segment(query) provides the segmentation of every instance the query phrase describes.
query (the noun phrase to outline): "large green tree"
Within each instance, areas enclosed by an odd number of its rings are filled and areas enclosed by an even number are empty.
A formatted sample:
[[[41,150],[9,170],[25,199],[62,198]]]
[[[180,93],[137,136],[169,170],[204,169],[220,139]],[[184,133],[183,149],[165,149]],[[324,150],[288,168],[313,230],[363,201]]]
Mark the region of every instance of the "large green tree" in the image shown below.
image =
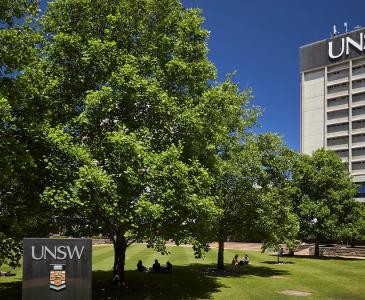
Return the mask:
[[[356,191],[356,187],[348,173],[345,169],[341,160],[334,151],[320,149],[313,152],[312,156],[306,155],[301,155],[294,167],[292,175],[293,191],[293,200],[296,212],[300,220],[300,237],[305,238],[312,237],[315,241],[315,256],[319,256],[319,242],[327,240],[336,240],[341,241],[343,237],[349,234],[350,227],[352,226],[354,221],[349,213],[356,205],[354,198]]]
[[[210,172],[217,162],[221,148],[238,128],[249,126],[255,110],[249,109],[248,93],[242,93],[229,77],[223,84],[216,83],[216,69],[207,57],[207,44],[208,32],[202,28],[203,17],[198,9],[184,9],[178,0],[117,0],[60,0],[50,3],[41,21],[30,26],[39,40],[31,49],[36,56],[18,70],[9,89],[7,115],[14,117],[14,124],[21,135],[10,138],[14,150],[19,148],[16,143],[29,145],[25,152],[29,155],[33,173],[17,173],[15,178],[33,179],[25,186],[34,188],[34,208],[40,203],[47,220],[50,216],[59,228],[74,235],[104,234],[113,240],[115,251],[114,271],[124,282],[124,268],[126,248],[133,242],[142,240],[161,251],[165,251],[164,244],[167,239],[173,239],[177,244],[191,242],[199,255],[208,240],[216,217],[221,211],[216,205],[216,197],[211,193],[215,177]],[[24,194],[19,199],[27,199]]]

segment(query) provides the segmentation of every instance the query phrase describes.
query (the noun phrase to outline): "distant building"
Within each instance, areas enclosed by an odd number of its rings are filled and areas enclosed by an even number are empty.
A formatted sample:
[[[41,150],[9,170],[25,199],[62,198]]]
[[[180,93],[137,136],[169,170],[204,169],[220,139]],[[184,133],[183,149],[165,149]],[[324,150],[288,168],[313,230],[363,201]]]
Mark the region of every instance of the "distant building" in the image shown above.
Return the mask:
[[[319,148],[334,150],[341,158],[356,183],[361,185],[356,199],[365,203],[365,50],[365,28],[361,28],[348,33],[334,36],[328,39],[302,46],[300,50],[301,94],[301,152],[308,154]]]

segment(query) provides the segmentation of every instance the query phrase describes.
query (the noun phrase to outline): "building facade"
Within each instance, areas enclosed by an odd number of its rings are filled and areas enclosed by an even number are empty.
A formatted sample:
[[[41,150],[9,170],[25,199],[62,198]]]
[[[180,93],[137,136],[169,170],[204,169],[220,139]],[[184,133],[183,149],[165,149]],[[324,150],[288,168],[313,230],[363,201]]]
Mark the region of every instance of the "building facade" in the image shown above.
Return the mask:
[[[341,158],[356,183],[360,184],[357,200],[365,203],[365,27],[357,30],[304,46],[300,48],[301,98],[301,153],[310,154],[315,150],[319,148],[334,150]]]

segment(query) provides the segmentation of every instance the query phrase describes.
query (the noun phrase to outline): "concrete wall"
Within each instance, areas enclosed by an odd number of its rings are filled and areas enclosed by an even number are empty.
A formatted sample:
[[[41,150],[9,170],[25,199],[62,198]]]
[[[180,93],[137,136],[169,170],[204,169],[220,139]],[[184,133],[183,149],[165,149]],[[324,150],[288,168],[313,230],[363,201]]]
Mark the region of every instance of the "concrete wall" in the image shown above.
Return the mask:
[[[324,147],[324,126],[325,122],[324,117],[324,102],[325,96],[324,92],[325,80],[325,72],[323,68],[322,70],[302,74],[302,111],[301,115],[302,131],[302,143],[301,145],[302,153],[310,154],[316,149]]]
[[[365,248],[363,247],[348,248],[336,247],[320,247],[320,255],[323,256],[330,256],[335,257],[342,256],[340,257],[346,256],[365,257]],[[314,246],[313,246],[309,248],[309,255],[314,255]]]

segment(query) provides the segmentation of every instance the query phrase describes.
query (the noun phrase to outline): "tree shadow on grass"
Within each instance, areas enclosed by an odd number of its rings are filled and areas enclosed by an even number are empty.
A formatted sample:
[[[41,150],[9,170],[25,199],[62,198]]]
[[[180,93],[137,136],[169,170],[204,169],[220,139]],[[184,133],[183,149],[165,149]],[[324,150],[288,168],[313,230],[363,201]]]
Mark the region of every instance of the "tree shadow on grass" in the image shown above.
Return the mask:
[[[173,273],[142,273],[135,271],[126,271],[125,274],[127,281],[127,288],[116,287],[111,285],[111,271],[93,271],[93,299],[112,299],[114,300],[121,299],[190,299],[195,298],[210,299],[212,294],[219,291],[224,286],[215,278],[209,277],[200,272],[196,272],[187,266],[173,266]]]
[[[93,271],[93,299],[103,300],[110,299],[116,300],[123,299],[172,299],[176,300],[189,299],[209,299],[213,297],[213,294],[218,292],[223,288],[227,287],[221,282],[220,278],[233,278],[253,276],[266,277],[289,275],[288,271],[275,269],[270,267],[253,265],[238,266],[237,270],[232,270],[232,266],[227,263],[225,271],[217,271],[214,265],[200,264],[191,264],[184,266],[173,266],[173,273],[142,273],[135,271],[126,271],[126,275],[128,288],[124,288],[112,287],[111,282],[112,272],[99,270]],[[0,282],[0,299],[13,300],[21,299],[21,281],[15,282]]]
[[[182,299],[211,299],[214,294],[226,286],[220,281],[219,277],[240,277],[253,276],[266,277],[288,275],[289,273],[284,270],[277,270],[269,267],[261,266],[243,266],[235,270],[231,270],[231,266],[227,264],[225,271],[218,271],[212,266],[210,267],[205,264],[191,264],[186,266],[173,266],[173,273],[142,273],[135,271],[126,271],[127,284],[128,288],[120,288],[111,286],[111,271],[93,271],[93,299],[111,299],[115,300],[120,299]]]
[[[22,283],[21,281],[7,282],[1,282],[1,279],[0,281],[0,299],[13,300],[17,300],[21,299]]]

